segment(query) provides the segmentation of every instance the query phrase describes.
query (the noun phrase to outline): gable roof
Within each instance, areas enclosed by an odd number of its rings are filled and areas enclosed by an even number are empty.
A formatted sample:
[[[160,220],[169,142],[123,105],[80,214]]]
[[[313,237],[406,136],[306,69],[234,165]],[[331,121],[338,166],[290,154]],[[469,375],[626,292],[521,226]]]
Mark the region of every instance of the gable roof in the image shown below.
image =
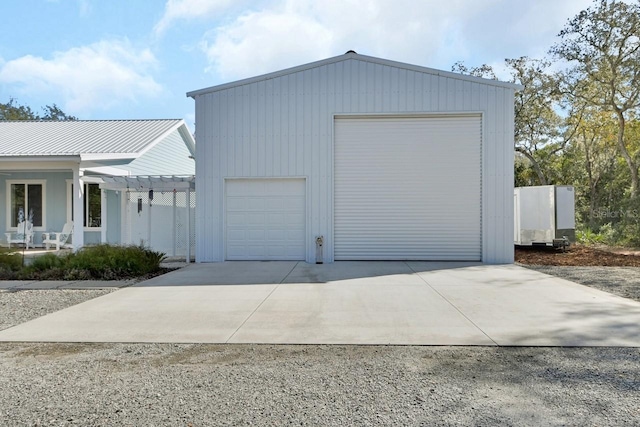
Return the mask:
[[[350,51],[342,55],[294,67],[254,77],[192,91],[187,93],[187,97],[195,98],[197,96],[222,90],[234,87],[271,79],[339,62],[350,60],[355,60],[377,64],[451,78],[493,86],[502,87],[518,90],[522,89],[522,85],[466,75],[420,66],[399,62],[358,54],[352,51]]]
[[[135,159],[151,148],[171,132],[177,129],[191,152],[195,151],[194,141],[183,120],[175,119],[167,120],[99,120],[77,121],[0,121],[0,158],[15,157],[46,157],[79,156],[81,161],[96,161],[114,159]]]

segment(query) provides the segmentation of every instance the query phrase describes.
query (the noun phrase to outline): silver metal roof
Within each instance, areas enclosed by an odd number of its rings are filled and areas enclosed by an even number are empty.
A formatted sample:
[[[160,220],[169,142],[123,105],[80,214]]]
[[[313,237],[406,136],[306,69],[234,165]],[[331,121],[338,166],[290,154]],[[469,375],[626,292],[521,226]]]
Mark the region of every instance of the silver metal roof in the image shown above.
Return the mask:
[[[102,120],[80,121],[0,121],[0,157],[33,156],[79,156],[84,160],[88,160],[113,157],[136,157],[173,130],[185,125],[183,120],[175,119],[166,120]]]

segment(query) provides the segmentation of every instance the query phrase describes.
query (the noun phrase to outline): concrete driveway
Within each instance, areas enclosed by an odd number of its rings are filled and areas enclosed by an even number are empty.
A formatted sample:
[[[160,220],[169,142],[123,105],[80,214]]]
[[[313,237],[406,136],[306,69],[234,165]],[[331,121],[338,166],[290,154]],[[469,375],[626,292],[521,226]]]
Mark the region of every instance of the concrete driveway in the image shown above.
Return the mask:
[[[514,265],[491,266],[472,263],[434,262],[338,262],[319,266],[302,262],[227,262],[212,264],[196,264],[5,330],[0,332],[0,341],[121,342],[336,344],[494,345],[513,346],[640,346],[640,303]]]

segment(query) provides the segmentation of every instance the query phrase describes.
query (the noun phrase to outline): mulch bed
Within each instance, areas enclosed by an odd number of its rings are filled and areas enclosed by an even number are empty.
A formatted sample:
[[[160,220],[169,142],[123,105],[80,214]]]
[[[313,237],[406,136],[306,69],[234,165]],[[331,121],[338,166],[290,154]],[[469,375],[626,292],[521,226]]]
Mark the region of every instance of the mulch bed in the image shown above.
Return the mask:
[[[515,252],[515,262],[528,265],[576,266],[606,266],[629,267],[640,267],[640,255],[632,254],[618,253],[602,250],[587,246],[579,245],[573,245],[565,252],[551,248],[543,247],[516,247]]]

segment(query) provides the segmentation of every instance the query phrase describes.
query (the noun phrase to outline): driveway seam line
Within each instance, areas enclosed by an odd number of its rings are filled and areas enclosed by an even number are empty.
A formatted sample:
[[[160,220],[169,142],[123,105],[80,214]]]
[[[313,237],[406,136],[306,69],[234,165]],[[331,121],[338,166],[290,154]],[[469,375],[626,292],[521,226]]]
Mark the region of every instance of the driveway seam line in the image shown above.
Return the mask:
[[[450,301],[427,281],[404,260],[405,265],[412,271],[428,286],[448,303],[466,319],[474,326],[479,330],[491,341],[497,346],[500,347],[500,345],[472,320],[466,315],[454,304]]]
[[[264,303],[279,287],[289,276],[297,266],[300,261],[298,261],[279,283],[275,284],[276,285],[268,295],[264,298],[238,327],[227,339],[225,342],[227,345],[229,342],[246,323]]]
[[[286,276],[282,279],[278,285],[282,284],[289,276],[294,270],[296,268],[300,261],[297,261],[296,263]]]

